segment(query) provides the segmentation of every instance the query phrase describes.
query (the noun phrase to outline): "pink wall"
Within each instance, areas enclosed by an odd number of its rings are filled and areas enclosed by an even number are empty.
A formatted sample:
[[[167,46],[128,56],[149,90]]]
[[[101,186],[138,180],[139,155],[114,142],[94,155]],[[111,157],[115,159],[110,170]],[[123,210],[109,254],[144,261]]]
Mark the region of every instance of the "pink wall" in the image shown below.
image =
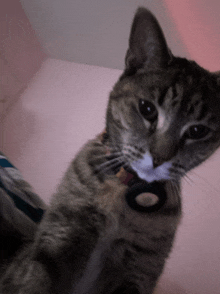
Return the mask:
[[[216,71],[220,70],[220,56],[219,52],[220,44],[220,27],[219,23],[220,9],[220,0],[186,0],[182,1],[170,0],[164,0],[168,9],[169,13],[175,24],[182,40],[188,50],[191,58],[197,62],[202,66],[211,71]]]
[[[66,169],[69,162],[74,155],[88,139],[93,137],[104,129],[105,117],[105,112],[108,95],[120,72],[119,70],[108,69],[92,66],[82,65],[69,62],[52,59],[47,59],[26,90],[8,114],[4,121],[4,129],[2,138],[3,144],[3,151],[20,170],[24,176],[34,187],[37,193],[48,202],[51,195],[54,190],[56,185]]]
[[[47,55],[43,52],[35,34],[23,10],[19,0],[4,0],[0,2],[0,53],[1,51],[0,60],[0,71],[1,89],[0,100],[4,102],[4,107],[1,103],[1,110],[7,111],[6,110],[19,96],[25,88],[30,80],[40,67]]]

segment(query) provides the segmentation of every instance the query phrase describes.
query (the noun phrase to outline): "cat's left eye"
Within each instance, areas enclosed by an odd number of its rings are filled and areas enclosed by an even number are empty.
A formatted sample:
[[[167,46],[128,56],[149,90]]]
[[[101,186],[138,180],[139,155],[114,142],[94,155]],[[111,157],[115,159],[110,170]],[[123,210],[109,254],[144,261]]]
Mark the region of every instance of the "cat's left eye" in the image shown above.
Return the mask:
[[[207,126],[201,125],[193,125],[189,127],[185,134],[188,139],[191,139],[196,140],[201,139],[206,137],[210,131],[210,130]]]
[[[147,120],[151,122],[156,120],[158,115],[157,109],[156,108],[154,104],[149,101],[141,99],[139,101],[139,110],[143,117]]]

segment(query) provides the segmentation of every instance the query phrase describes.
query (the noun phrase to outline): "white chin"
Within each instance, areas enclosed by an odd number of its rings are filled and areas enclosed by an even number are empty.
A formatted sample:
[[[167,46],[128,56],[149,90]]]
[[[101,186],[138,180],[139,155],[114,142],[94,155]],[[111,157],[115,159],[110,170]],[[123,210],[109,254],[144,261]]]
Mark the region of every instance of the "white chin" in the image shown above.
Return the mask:
[[[153,166],[152,158],[150,155],[146,154],[145,154],[143,158],[133,162],[131,164],[132,169],[137,173],[138,177],[148,182],[151,182],[164,180],[168,180],[170,179],[169,172],[169,168],[171,167],[171,163],[167,162],[166,162],[159,166],[155,168]]]
[[[134,168],[135,167],[132,167],[133,169],[137,174],[139,178],[144,180],[148,182],[151,182],[165,180],[169,180],[170,178],[168,174],[169,173],[162,173],[152,169],[153,170],[148,170],[144,172]]]

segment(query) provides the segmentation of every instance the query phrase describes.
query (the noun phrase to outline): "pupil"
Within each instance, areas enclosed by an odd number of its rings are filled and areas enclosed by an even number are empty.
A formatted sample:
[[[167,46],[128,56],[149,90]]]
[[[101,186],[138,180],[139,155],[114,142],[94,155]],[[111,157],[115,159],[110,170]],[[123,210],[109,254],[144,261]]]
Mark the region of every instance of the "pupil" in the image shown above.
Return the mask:
[[[208,133],[210,130],[209,128],[203,125],[193,125],[195,126],[191,126],[188,131],[188,137],[192,139],[201,139],[205,137]]]
[[[154,121],[157,117],[157,112],[156,108],[153,103],[149,102],[151,101],[145,101],[147,100],[140,99],[139,102],[139,110],[142,115],[146,120],[150,121]]]

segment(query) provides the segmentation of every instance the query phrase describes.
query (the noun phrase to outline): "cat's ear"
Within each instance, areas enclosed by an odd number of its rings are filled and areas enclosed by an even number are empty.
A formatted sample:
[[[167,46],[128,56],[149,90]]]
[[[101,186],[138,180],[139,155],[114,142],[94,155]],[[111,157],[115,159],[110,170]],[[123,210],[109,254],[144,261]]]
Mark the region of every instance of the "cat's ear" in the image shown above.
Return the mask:
[[[146,71],[153,69],[157,69],[162,67],[166,67],[172,60],[172,55],[167,45],[164,35],[160,26],[155,17],[147,9],[140,7],[137,11],[135,15],[131,29],[130,37],[129,42],[129,49],[128,49],[125,61],[126,65],[125,73],[129,74],[133,74],[139,70]]]

